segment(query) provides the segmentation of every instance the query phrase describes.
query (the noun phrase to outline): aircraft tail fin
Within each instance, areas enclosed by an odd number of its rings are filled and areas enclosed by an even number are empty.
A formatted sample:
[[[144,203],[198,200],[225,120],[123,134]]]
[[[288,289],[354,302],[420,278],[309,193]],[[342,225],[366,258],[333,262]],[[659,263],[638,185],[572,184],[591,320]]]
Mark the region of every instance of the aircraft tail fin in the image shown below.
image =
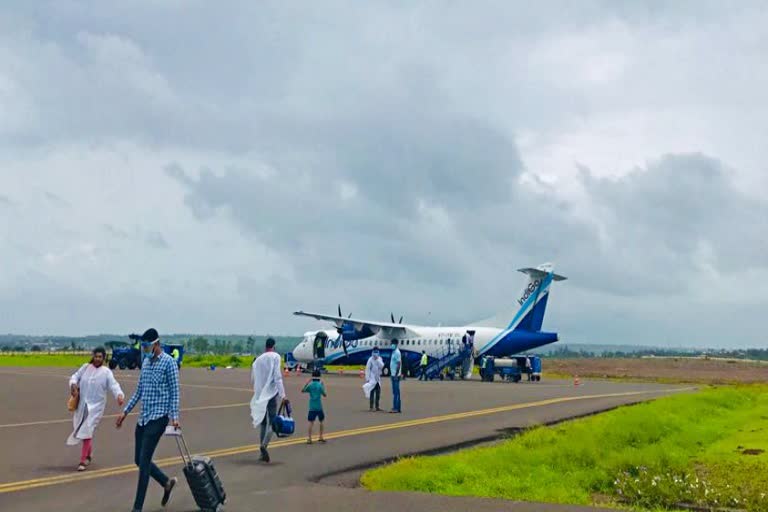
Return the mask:
[[[537,332],[541,330],[548,300],[550,285],[556,281],[562,281],[568,278],[558,274],[554,274],[552,263],[546,263],[534,268],[525,268],[517,270],[529,276],[527,281],[517,300],[519,307],[506,329],[511,329],[532,332]]]

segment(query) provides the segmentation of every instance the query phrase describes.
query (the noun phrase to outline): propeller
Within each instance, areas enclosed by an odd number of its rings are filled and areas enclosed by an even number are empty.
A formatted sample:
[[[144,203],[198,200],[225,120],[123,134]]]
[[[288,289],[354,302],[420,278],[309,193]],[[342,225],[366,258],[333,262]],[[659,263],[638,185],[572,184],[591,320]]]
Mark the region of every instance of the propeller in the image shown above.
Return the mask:
[[[343,328],[343,323],[342,326],[336,326],[336,330],[339,336],[343,350],[346,356],[348,355],[347,348],[347,344],[344,339]],[[339,303],[338,306],[338,316],[343,317],[342,309]],[[351,318],[352,314],[351,311],[347,317],[347,318]]]
[[[390,313],[391,321],[393,324],[396,323],[393,313]],[[398,322],[397,322],[398,324],[402,324],[403,318],[405,318],[401,315]]]

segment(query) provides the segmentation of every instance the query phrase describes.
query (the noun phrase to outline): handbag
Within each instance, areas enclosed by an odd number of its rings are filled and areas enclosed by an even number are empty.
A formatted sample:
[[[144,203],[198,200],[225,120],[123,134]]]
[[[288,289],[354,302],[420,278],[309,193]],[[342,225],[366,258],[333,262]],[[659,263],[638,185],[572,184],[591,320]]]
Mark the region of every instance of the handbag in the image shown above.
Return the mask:
[[[70,396],[67,402],[67,407],[69,412],[73,412],[77,410],[79,404],[80,394],[78,389],[73,396],[71,393]]]
[[[278,437],[287,437],[291,435],[295,432],[295,422],[291,415],[291,406],[289,401],[285,400],[281,405],[277,415],[272,423],[273,430]]]

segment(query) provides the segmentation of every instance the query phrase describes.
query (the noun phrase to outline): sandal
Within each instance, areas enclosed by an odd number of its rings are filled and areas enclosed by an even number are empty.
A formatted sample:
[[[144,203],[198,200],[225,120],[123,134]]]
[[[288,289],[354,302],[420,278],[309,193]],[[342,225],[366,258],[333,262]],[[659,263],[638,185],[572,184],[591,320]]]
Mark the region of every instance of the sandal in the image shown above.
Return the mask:
[[[327,441],[323,438],[321,438],[317,441],[320,443],[325,444]]]
[[[77,468],[77,471],[80,472],[84,471],[86,470],[86,466],[84,463],[80,463]]]
[[[307,439],[307,441],[306,441],[308,445],[314,444],[313,443],[312,439]]]

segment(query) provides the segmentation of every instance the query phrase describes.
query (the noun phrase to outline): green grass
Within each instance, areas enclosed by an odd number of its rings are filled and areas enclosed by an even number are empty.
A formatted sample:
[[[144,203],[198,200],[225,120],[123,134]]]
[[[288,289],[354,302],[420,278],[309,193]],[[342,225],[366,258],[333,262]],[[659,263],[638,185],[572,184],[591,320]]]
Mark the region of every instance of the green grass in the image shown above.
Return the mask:
[[[748,510],[768,510],[768,427],[768,386],[709,388],[697,393],[677,395],[550,427],[539,427],[497,445],[467,450],[444,456],[410,458],[364,473],[362,484],[372,490],[417,491],[456,495],[468,495],[544,502],[582,504],[627,503],[641,509],[664,509],[684,500],[710,506],[720,505],[743,506],[746,499]],[[742,455],[744,448],[766,450],[760,455]],[[695,478],[704,483],[692,490]]]
[[[90,354],[59,354],[32,353],[28,354],[16,354],[12,355],[4,354],[0,355],[0,367],[7,367],[11,366],[22,367],[43,367],[47,366],[58,367],[78,367],[90,360]]]
[[[18,354],[0,354],[0,367],[78,367],[90,360],[90,353],[80,354],[16,353]],[[253,356],[221,355],[199,355],[189,354],[184,357],[183,366],[188,367],[209,367],[212,363],[218,367],[232,366],[237,368],[249,367],[253,361]],[[347,365],[345,366],[328,366],[328,370],[335,371],[341,370],[355,372],[365,367],[358,365]]]
[[[237,368],[250,366],[253,360],[253,356],[221,355],[186,355],[183,360],[182,367],[210,367],[212,364],[218,367],[224,367],[231,366]]]

